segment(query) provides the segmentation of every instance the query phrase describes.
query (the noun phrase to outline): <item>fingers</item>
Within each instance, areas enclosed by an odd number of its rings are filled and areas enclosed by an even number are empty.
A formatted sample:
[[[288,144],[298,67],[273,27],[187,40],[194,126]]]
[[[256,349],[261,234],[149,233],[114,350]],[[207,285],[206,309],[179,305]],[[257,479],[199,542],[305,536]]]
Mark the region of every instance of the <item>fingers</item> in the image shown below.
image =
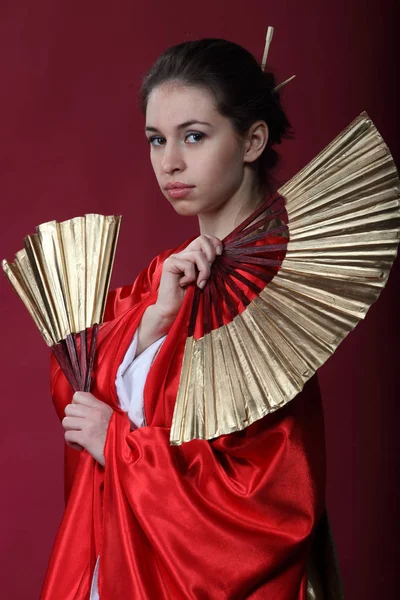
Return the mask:
[[[77,430],[69,430],[65,432],[65,439],[68,445],[72,447],[75,447],[72,445],[77,445],[81,448],[83,449],[83,447],[81,443],[82,439],[82,432]]]
[[[183,254],[188,251],[195,250],[201,250],[205,254],[207,259],[210,264],[214,262],[216,255],[222,254],[222,242],[217,237],[210,235],[202,235],[195,239],[182,253]]]
[[[101,404],[105,404],[98,400],[92,393],[79,391],[74,393],[72,400],[72,403],[82,405],[89,407],[97,407]]]
[[[69,423],[83,421],[108,422],[113,412],[112,407],[96,398],[91,394],[83,392],[76,392],[73,397],[72,403],[66,406],[64,411],[66,416],[61,423]]]
[[[84,426],[85,422],[85,419],[81,417],[77,417],[67,416],[62,420],[62,425],[63,427],[66,431],[71,430],[82,430]]]
[[[196,261],[196,265],[199,272],[197,279],[197,285],[201,288],[203,288],[211,272],[211,265],[213,261],[210,262],[207,258],[206,254],[202,250],[198,251],[194,251],[194,260]]]
[[[215,236],[209,235],[201,235],[192,242],[182,251],[176,254],[172,254],[164,261],[157,302],[159,310],[161,307],[163,315],[170,313],[175,317],[178,312],[184,296],[183,288],[192,283],[196,283],[202,290],[211,274],[211,267],[215,260],[218,254],[222,254],[223,246],[223,242]]]
[[[92,457],[104,466],[104,447],[108,426],[113,413],[112,407],[98,399],[90,393],[82,392],[76,392],[73,397],[72,403],[65,407],[65,413],[66,415],[62,421],[62,425],[65,430],[64,438],[68,446],[77,450],[81,450],[86,449]]]
[[[73,402],[73,403],[66,406],[64,411],[66,416],[77,417],[87,417],[90,413],[90,407],[89,406],[80,404],[76,402]]]
[[[213,247],[217,255],[221,255],[223,250],[223,244],[221,240],[215,236],[206,234],[205,237],[209,240]]]
[[[165,267],[171,272],[176,274],[183,273],[183,276],[180,281],[180,285],[186,285],[197,280],[197,284],[199,287],[203,287],[211,272],[210,264],[205,254],[200,250],[192,250],[178,255],[173,255],[168,258]],[[196,275],[195,266],[199,272],[197,276]]]
[[[84,449],[85,448],[81,445],[76,443],[70,442],[66,440],[67,445],[72,448],[79,451],[83,451]]]
[[[71,419],[70,424],[75,428],[66,430],[64,436],[67,445],[78,450],[86,449],[89,454],[102,465],[104,466],[105,462],[104,455],[104,448],[108,424],[103,423],[91,424],[90,425],[83,423],[83,429],[77,429],[76,427],[80,425],[77,421],[85,422],[87,420],[71,417],[65,417],[64,421]]]
[[[208,261],[211,265],[213,263],[217,255],[221,255],[223,250],[223,244],[221,240],[215,236],[211,235],[202,235],[197,238],[192,242],[188,245],[186,249],[182,251],[183,256],[187,251],[197,250],[201,250],[205,254]]]
[[[180,280],[180,285],[186,285],[196,280],[196,275],[195,264],[178,256],[173,255],[167,259],[165,268],[176,275],[183,274],[183,276]]]

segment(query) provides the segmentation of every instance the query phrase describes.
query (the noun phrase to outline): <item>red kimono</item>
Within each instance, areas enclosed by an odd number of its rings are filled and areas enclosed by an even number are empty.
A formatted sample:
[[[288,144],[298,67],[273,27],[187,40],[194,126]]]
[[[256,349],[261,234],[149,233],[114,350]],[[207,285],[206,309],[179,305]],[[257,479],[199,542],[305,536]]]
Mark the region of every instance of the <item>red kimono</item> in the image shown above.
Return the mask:
[[[156,301],[163,260],[171,253],[181,251],[187,243],[178,248],[162,253],[140,274],[134,284],[109,293],[104,323],[100,329],[92,392],[98,398],[115,408],[107,434],[104,469],[87,453],[66,448],[65,474],[67,506],[54,546],[41,596],[42,600],[88,600],[96,557],[100,555],[99,590],[101,600],[305,600],[307,596],[307,562],[318,523],[325,510],[325,450],[323,414],[317,380],[314,376],[298,396],[282,408],[240,431],[206,441],[194,440],[178,446],[170,446],[169,437],[183,354],[189,307],[183,306],[148,374],[144,394],[145,426],[131,432],[128,415],[119,409],[115,385],[116,373],[146,308]],[[59,417],[63,419],[65,406],[71,402],[72,390],[53,358],[51,370],[52,393]]]

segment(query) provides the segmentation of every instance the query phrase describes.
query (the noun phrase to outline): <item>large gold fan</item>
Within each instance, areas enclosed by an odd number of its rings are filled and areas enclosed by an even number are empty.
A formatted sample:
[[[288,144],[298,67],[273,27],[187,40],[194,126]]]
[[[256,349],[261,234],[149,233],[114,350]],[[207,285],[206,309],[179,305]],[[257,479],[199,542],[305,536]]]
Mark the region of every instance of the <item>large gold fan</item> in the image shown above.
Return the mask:
[[[39,225],[36,234],[28,235],[24,240],[24,248],[17,253],[14,262],[1,261],[6,275],[33,318],[43,337],[52,350],[74,391],[81,390],[88,391],[90,387],[98,328],[102,322],[119,231],[121,217],[96,214],[89,214],[62,222],[53,221]]]
[[[208,439],[242,429],[286,404],[302,389],[305,383],[332,354],[343,339],[365,315],[384,287],[397,252],[400,221],[398,174],[389,150],[368,115],[363,113],[275,195],[225,239],[223,255],[216,259],[208,282],[203,291],[195,291],[177,399],[174,411],[170,442],[175,445],[197,438]]]

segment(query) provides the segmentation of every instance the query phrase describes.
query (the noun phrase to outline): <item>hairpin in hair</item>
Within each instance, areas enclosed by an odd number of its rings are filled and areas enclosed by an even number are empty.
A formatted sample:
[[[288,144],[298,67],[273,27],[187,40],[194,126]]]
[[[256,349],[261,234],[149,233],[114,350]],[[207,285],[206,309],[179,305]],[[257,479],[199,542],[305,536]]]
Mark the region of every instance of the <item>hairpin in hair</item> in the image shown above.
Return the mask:
[[[262,71],[265,71],[265,68],[267,60],[270,45],[273,37],[274,31],[274,27],[270,26],[267,29],[265,45],[261,67]],[[283,82],[277,85],[272,91],[273,93],[276,92],[282,88],[296,77],[296,74],[287,79]]]
[[[264,51],[261,68],[264,72],[266,63],[270,45],[272,40],[274,31],[274,27],[270,26],[269,26],[267,30]]]
[[[288,83],[293,80],[296,76],[297,75],[293,75],[287,79],[283,82],[277,85],[277,86],[271,91],[276,92],[286,85]]]

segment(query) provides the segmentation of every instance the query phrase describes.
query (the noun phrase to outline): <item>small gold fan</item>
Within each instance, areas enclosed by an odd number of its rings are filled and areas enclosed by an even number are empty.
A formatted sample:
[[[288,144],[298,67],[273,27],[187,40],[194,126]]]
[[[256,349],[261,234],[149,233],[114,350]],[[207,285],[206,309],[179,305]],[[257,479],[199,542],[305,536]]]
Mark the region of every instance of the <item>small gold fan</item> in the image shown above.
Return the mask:
[[[33,318],[43,337],[52,350],[74,391],[89,391],[94,360],[98,328],[103,318],[121,220],[121,216],[105,216],[98,214],[88,214],[61,222],[53,221],[38,225],[36,234],[28,235],[24,240],[24,248],[17,253],[14,262],[2,261],[3,270]]]

